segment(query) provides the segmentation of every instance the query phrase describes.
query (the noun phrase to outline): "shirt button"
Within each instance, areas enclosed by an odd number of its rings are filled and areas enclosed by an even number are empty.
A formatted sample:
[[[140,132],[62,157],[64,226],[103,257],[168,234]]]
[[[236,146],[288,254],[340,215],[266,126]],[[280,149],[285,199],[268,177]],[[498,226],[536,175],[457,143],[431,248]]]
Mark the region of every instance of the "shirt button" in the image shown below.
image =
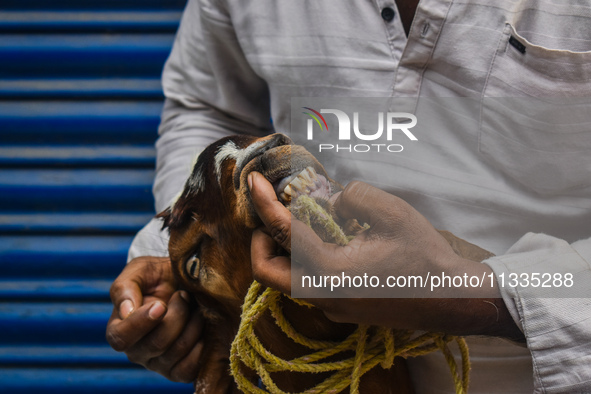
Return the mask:
[[[386,21],[389,22],[393,20],[395,15],[395,11],[391,8],[390,7],[386,7],[382,9],[381,14],[382,18]]]

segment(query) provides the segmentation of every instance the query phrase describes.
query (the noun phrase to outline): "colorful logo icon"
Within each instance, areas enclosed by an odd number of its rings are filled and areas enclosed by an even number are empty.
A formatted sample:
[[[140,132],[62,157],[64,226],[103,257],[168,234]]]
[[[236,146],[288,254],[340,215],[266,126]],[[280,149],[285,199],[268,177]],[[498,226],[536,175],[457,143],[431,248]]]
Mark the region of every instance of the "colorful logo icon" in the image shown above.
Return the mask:
[[[328,127],[326,122],[323,116],[317,111],[311,108],[307,107],[301,107],[308,110],[312,112],[313,113],[307,112],[303,112],[303,113],[312,117],[317,123],[320,127],[323,131],[325,126],[326,127],[326,131],[328,131]],[[322,123],[319,121],[322,120]],[[324,128],[323,126],[324,123]]]

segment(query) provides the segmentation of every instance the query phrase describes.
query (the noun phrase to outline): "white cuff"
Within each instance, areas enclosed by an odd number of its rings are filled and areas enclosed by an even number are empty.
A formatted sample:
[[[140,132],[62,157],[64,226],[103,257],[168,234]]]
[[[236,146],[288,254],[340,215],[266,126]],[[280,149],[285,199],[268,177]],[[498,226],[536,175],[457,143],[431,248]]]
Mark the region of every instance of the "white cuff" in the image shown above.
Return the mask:
[[[143,227],[137,234],[132,242],[128,252],[128,262],[137,257],[145,256],[166,257],[168,256],[168,246],[169,234],[167,230],[161,230],[163,223],[161,219],[157,218],[154,218]]]
[[[579,253],[580,246],[576,249],[564,241],[547,235],[529,233],[520,239],[505,255],[492,258],[485,261],[493,270],[500,284],[503,275],[505,286],[499,286],[503,298],[511,315],[524,334],[533,360],[535,393],[590,392],[591,388],[591,312],[591,287],[587,287],[586,298],[565,298],[568,289],[563,286],[554,286],[552,279],[549,283],[552,287],[543,289],[532,286],[513,287],[508,285],[509,275],[526,273],[531,280],[531,273],[560,273],[563,279],[566,273],[571,273],[575,282],[591,284],[591,266]]]

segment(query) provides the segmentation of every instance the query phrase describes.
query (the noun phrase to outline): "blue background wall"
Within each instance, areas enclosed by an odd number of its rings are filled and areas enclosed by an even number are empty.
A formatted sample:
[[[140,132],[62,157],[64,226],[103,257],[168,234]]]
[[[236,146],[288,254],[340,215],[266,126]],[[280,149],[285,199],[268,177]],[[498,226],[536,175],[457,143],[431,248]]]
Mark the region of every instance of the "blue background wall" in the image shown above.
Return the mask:
[[[154,214],[151,190],[154,162],[154,144],[162,101],[160,73],[171,46],[185,0],[0,0],[0,393],[192,393],[192,386],[173,383],[129,363],[125,355],[114,352],[105,341],[105,326],[111,311],[108,293],[110,284],[125,264],[127,249],[135,232]]]

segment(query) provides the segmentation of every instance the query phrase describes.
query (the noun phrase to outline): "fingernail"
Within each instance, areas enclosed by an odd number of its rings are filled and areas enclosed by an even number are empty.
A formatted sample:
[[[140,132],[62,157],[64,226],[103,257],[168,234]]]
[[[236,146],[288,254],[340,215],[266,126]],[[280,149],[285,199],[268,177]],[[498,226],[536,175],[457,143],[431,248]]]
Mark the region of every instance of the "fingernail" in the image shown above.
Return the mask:
[[[190,298],[189,294],[185,291],[180,291],[180,297],[188,303],[190,303]]]
[[[121,318],[125,319],[126,318],[130,315],[134,308],[132,301],[127,299],[123,301],[120,305],[120,314]]]
[[[247,179],[248,186],[250,190],[252,189],[252,185],[253,179],[254,174],[253,173],[249,173]]]
[[[165,313],[166,309],[164,305],[160,302],[156,302],[150,309],[148,315],[149,313],[149,317],[153,320],[157,320],[158,319]]]

